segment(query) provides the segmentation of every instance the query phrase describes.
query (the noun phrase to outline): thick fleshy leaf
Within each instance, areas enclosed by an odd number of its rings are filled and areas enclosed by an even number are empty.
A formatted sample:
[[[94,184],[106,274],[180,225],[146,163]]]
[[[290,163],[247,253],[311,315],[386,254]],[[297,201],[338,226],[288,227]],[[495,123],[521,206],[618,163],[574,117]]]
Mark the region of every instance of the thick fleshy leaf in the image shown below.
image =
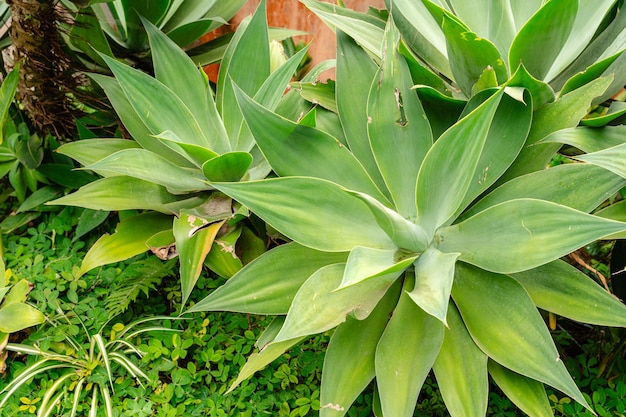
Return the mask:
[[[449,413],[453,417],[462,417],[485,416],[487,409],[487,402],[489,390],[489,384],[487,372],[488,357],[477,346],[470,335],[456,307],[452,304],[448,310],[447,320],[449,325],[445,330],[443,343],[433,366],[434,373],[443,398]]]
[[[152,134],[156,135],[167,130],[173,131],[185,142],[209,148],[213,146],[212,141],[207,138],[186,103],[171,90],[162,83],[146,74],[109,57],[103,57],[116,77],[128,101],[141,120]]]
[[[556,97],[554,92],[550,85],[533,77],[528,72],[524,66],[520,65],[508,81],[506,85],[513,87],[522,87],[529,91],[531,95],[533,108],[537,109],[545,104],[553,102]]]
[[[100,179],[82,187],[77,191],[47,204],[54,205],[70,205],[99,210],[115,211],[137,209],[148,209],[167,213],[171,211],[165,205],[179,201],[177,197],[167,192],[165,188],[154,183],[134,178],[123,176],[117,176]]]
[[[619,221],[626,222],[626,199],[619,202],[608,206],[598,211],[594,214],[600,217],[606,218]],[[606,237],[606,239],[626,239],[626,232],[621,232]]]
[[[574,267],[561,260],[557,260],[545,265],[526,271],[510,275],[520,283],[529,294],[535,304],[540,308],[570,319],[601,326],[607,326],[626,327],[626,305],[619,301],[589,277]]]
[[[584,162],[590,163],[596,165],[612,172],[626,179],[626,143],[624,143],[619,145],[599,151],[591,153],[575,156],[574,158]]]
[[[220,221],[209,224],[206,220],[181,212],[180,216],[174,219],[173,230],[180,261],[180,273],[182,296],[181,306],[184,306],[201,273],[204,259],[209,251],[218,232],[225,220]]]
[[[423,159],[432,145],[432,137],[429,124],[416,93],[412,88],[413,84],[410,72],[405,60],[398,52],[399,33],[391,21],[386,28],[382,55],[383,59],[382,67],[375,77],[370,90],[367,109],[369,142],[380,172],[391,195],[398,213],[411,221],[415,220],[417,213],[415,200],[416,180]]]
[[[375,218],[367,206],[359,199],[353,196],[337,185],[328,181],[315,178],[286,177],[266,180],[237,183],[213,183],[214,187],[240,202],[279,231],[293,240],[311,248],[328,251],[342,252],[351,251],[356,245],[374,248],[391,249],[396,247],[383,230],[379,227]]]
[[[362,193],[352,192],[350,193],[362,200],[369,208],[376,219],[380,228],[384,230],[397,247],[403,250],[411,252],[422,252],[429,246],[430,239],[422,228],[406,219],[395,211],[388,208],[370,196]]]
[[[614,233],[626,230],[626,223],[599,218],[565,206],[541,200],[529,199],[517,199],[495,205],[458,224],[440,229],[437,233],[436,239],[439,243],[439,249],[444,252],[461,252],[459,259],[493,272],[506,273],[520,272],[545,264],[569,253],[593,241]]]
[[[520,30],[513,41],[509,53],[509,68],[517,68],[520,63],[536,78],[545,80],[555,60],[561,51],[567,40],[574,24],[578,7],[578,0],[554,0],[544,4]],[[536,52],[540,50],[540,55]]]
[[[626,143],[626,126],[621,125],[619,126],[607,126],[601,129],[586,127],[581,127],[565,129],[555,132],[543,139],[541,142],[554,142],[566,144],[573,146],[587,153],[595,152]]]
[[[428,153],[419,172],[417,183],[417,202],[418,214],[417,223],[425,230],[427,235],[431,236],[436,229],[450,219],[461,205],[470,185],[488,135],[490,125],[502,96],[502,89],[449,129],[437,140]]]
[[[216,152],[221,153],[229,151],[230,147],[224,126],[218,112],[213,98],[213,94],[206,80],[198,68],[184,51],[154,25],[142,18],[149,39],[154,65],[155,77],[177,95],[190,110],[202,131],[211,142],[210,148]]]
[[[320,417],[342,417],[347,413],[351,405],[358,396],[367,386],[375,376],[375,353],[378,342],[389,320],[390,315],[396,305],[400,292],[401,286],[398,281],[387,293],[368,317],[362,321],[349,316],[344,323],[340,324],[334,332],[326,351],[321,383],[320,406]]]
[[[123,175],[140,179],[164,186],[173,194],[180,194],[210,189],[209,185],[203,180],[199,170],[194,171],[178,166],[150,151],[142,149],[125,149],[110,155],[85,167],[103,176]]]
[[[489,361],[488,367],[489,373],[496,383],[509,399],[519,408],[528,415],[534,417],[551,417],[554,415],[547,397],[544,386],[541,382],[526,377],[509,370],[494,361]]]
[[[317,129],[292,122],[273,113],[259,105],[249,98],[237,88],[235,92],[245,119],[255,137],[257,144],[276,173],[282,176],[295,176],[299,175],[327,179],[347,188],[367,193],[382,201],[387,201],[377,188],[363,167],[350,151],[336,139]]]
[[[498,50],[488,39],[482,38],[475,33],[465,28],[449,15],[445,14],[442,28],[446,38],[446,42],[450,64],[455,81],[468,98],[472,95],[472,88],[479,80],[485,69],[490,68],[494,70],[496,77],[496,86],[506,81],[508,77],[506,65],[502,59]]]
[[[345,270],[339,290],[359,283],[365,280],[396,272],[402,271],[409,267],[417,258],[417,254],[406,253],[400,250],[394,249],[389,249],[385,250],[360,247],[355,247],[350,253],[347,261]]]
[[[380,340],[376,350],[375,361],[376,379],[379,392],[383,415],[391,417],[408,417],[413,416],[418,396],[424,381],[430,370],[438,354],[444,338],[444,328],[441,322],[419,308],[410,298],[407,292],[403,291],[397,306]]]
[[[140,148],[139,144],[133,140],[119,139],[87,139],[70,142],[62,145],[55,152],[68,156],[77,161],[84,166],[89,165],[107,157],[119,151],[129,149],[135,149]]]
[[[289,243],[270,250],[253,261],[228,280],[225,284],[191,307],[187,312],[206,311],[231,311],[258,314],[278,315],[287,313],[297,291],[314,272],[325,266],[346,261],[347,253],[321,252],[304,247],[296,243]]]
[[[605,113],[604,112],[598,116],[590,115],[590,117],[586,118],[581,121],[581,125],[585,126],[596,127],[601,127],[605,126],[626,114],[626,103],[616,101],[611,103]]]
[[[78,271],[77,276],[81,276],[88,271],[96,267],[122,261],[146,252],[149,248],[146,242],[154,235],[165,230],[171,229],[172,225],[172,217],[158,213],[150,212],[127,218],[119,223],[114,234],[110,235],[106,234],[99,238],[89,250],[85,256]]]
[[[544,169],[561,146],[557,144],[536,144],[540,140],[558,130],[575,127],[586,114],[594,98],[601,95],[611,83],[611,79],[605,77],[594,81],[569,93],[562,96],[555,102],[545,105],[535,111],[533,115],[533,123],[524,148],[514,163],[500,180],[500,183],[524,174]]]
[[[367,129],[367,106],[369,91],[361,86],[370,85],[377,71],[377,67],[368,54],[354,40],[344,33],[338,30],[336,34],[337,44],[337,52],[336,83],[335,94],[339,117],[350,150],[363,166],[369,175],[383,193],[386,193],[384,182],[381,176],[371,150]]]
[[[344,322],[348,314],[352,313],[358,319],[363,319],[368,316],[393,283],[402,272],[393,273],[360,283],[338,291],[334,290],[340,285],[344,272],[345,264],[333,264],[321,268],[312,275],[300,288],[296,294],[288,313],[284,324],[274,342],[279,342],[323,332],[331,329]]]
[[[0,308],[0,332],[9,333],[14,333],[29,327],[44,323],[45,317],[40,311],[29,305],[24,303],[12,303]]]
[[[19,65],[17,65],[5,78],[0,89],[0,120],[4,125],[5,117],[7,116],[9,108],[12,102],[16,92],[19,79]],[[3,131],[0,135],[0,144],[2,143],[4,138],[2,137]]]
[[[425,87],[415,86],[416,90],[429,120],[433,134],[435,140],[440,137],[444,132],[458,121],[466,105],[466,101],[464,101],[452,98],[431,87]]]
[[[371,15],[354,11],[334,4],[312,0],[300,0],[307,8],[313,12],[332,29],[339,29],[354,39],[354,40],[376,56],[380,57],[384,25],[383,21]]]
[[[203,164],[202,169],[204,175],[209,181],[220,182],[226,182],[231,181],[235,182],[241,180],[246,174],[252,163],[253,158],[252,155],[246,152],[228,152],[209,160]]]
[[[555,167],[520,176],[509,181],[494,190],[479,201],[462,215],[462,219],[466,219],[487,208],[510,200],[522,198],[529,198],[549,201],[588,213],[597,207],[604,201],[609,198],[626,185],[626,180],[606,170],[590,164],[563,164]],[[585,188],[579,185],[585,183]]]
[[[589,407],[567,370],[561,359],[548,330],[542,318],[531,299],[521,285],[508,276],[495,274],[464,264],[458,264],[452,294],[454,301],[458,308],[465,324],[476,344],[491,358],[502,365],[520,374],[547,384],[565,393],[587,408]]]
[[[427,313],[440,320],[447,326],[446,318],[454,274],[454,269],[456,261],[461,253],[445,253],[441,252],[435,247],[431,246],[423,253],[419,257],[414,263],[415,269],[415,287],[408,293],[412,300]]]

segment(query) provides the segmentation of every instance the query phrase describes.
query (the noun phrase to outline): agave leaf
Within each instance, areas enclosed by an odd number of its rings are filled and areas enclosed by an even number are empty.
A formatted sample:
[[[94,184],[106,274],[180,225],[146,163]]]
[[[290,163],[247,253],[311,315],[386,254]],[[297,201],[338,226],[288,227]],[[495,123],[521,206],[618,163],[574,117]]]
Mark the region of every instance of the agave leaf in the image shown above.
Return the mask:
[[[364,203],[334,183],[316,178],[286,177],[266,180],[240,183],[214,183],[213,186],[243,204],[283,234],[303,245],[316,249],[328,251],[343,252],[349,251],[356,246],[386,249],[396,248],[394,244],[383,230],[378,227],[376,220]]]
[[[210,31],[210,27],[219,19],[200,19],[195,21],[187,23],[172,30],[166,33],[168,38],[172,40],[175,44],[181,48],[184,48],[188,46],[192,47],[194,42]],[[227,23],[224,21],[220,21],[220,23]]]
[[[139,179],[165,186],[172,194],[180,194],[210,189],[210,187],[202,178],[199,171],[193,171],[176,165],[148,150],[133,148],[119,151],[89,165],[85,168],[104,176],[122,175]]]
[[[142,19],[145,28],[150,42],[150,47],[153,58],[155,75],[156,79],[173,91],[190,110],[199,127],[211,144],[209,148],[218,153],[223,153],[229,151],[230,147],[225,129],[216,107],[211,89],[198,68],[183,50],[179,47],[169,38],[148,21]]]
[[[17,65],[5,78],[0,89],[0,123],[4,124],[5,119],[8,113],[9,108],[12,102],[16,92],[19,79],[19,65]],[[0,134],[0,145],[3,141],[4,130]]]
[[[608,235],[626,230],[626,223],[604,219],[561,205],[546,201],[533,199],[516,199],[492,206],[462,222],[439,230],[436,239],[439,243],[439,249],[444,252],[461,252],[459,259],[493,272],[512,273],[524,271],[557,259],[584,245]]]
[[[276,173],[282,176],[295,176],[299,175],[327,179],[347,188],[367,193],[384,202],[386,199],[376,187],[363,167],[350,151],[336,139],[325,133],[312,127],[297,124],[269,111],[253,101],[237,88],[235,92],[245,119],[256,139],[257,144]]]
[[[0,332],[7,333],[14,333],[22,330],[26,328],[40,324],[44,322],[45,316],[38,310],[28,304],[15,302],[4,305],[0,308]]]
[[[532,126],[524,148],[514,163],[500,180],[500,183],[524,174],[544,169],[560,147],[558,144],[537,144],[537,142],[555,131],[576,126],[586,114],[594,98],[601,95],[611,83],[611,78],[604,77],[593,81],[569,93],[562,96],[555,102],[545,105],[534,112]]]
[[[619,201],[621,202],[610,205],[595,213],[597,216],[610,219],[619,221],[626,222],[626,200]],[[606,237],[606,239],[626,239],[626,232],[621,232]]]
[[[165,33],[175,28],[191,22],[199,17],[205,17],[218,2],[217,0],[206,0],[204,1],[179,1],[175,8],[172,4],[167,13],[167,14],[163,20],[164,28]]]
[[[246,152],[228,152],[207,161],[203,164],[202,169],[205,177],[210,181],[214,181],[218,182],[223,181],[239,181],[245,176],[252,163],[252,155]]]
[[[236,147],[243,118],[237,102],[233,88],[233,82],[249,96],[253,97],[270,74],[270,48],[266,14],[266,1],[262,0],[251,19],[244,21],[240,26],[230,42],[222,60],[218,77],[216,102],[223,119],[225,127],[233,149]],[[255,57],[254,70],[251,72],[250,57]]]
[[[425,312],[442,321],[443,324],[447,326],[446,318],[454,274],[454,269],[456,261],[461,253],[445,253],[441,252],[435,247],[431,246],[423,253],[417,259],[414,263],[415,267],[415,287],[408,293],[412,300]]]
[[[622,77],[618,76],[619,71],[616,69],[623,69],[626,61],[626,56],[624,56],[623,51],[617,53],[591,65],[581,72],[577,73],[567,80],[560,91],[560,96],[574,90],[598,78],[612,74],[614,74],[615,78],[613,83],[617,82],[619,83]],[[593,104],[599,104],[609,97],[604,97],[607,93],[599,98],[601,99],[596,98]],[[610,96],[616,90],[614,84],[612,84],[606,91],[611,91]]]
[[[533,77],[528,72],[524,66],[520,65],[515,72],[507,82],[507,86],[516,87],[522,87],[529,91],[533,100],[532,104],[534,109],[537,109],[545,104],[553,102],[555,99],[555,94],[550,85]]]
[[[458,121],[466,106],[467,102],[450,97],[431,87],[415,86],[416,89],[421,102],[422,102],[433,132],[433,137],[436,141],[444,132]]]
[[[350,150],[363,166],[376,185],[383,193],[387,193],[385,185],[374,158],[370,145],[367,128],[367,106],[369,91],[361,86],[371,85],[378,68],[367,53],[351,38],[338,29],[336,35],[337,45],[336,87],[335,92],[339,118]]]
[[[600,151],[608,148],[626,143],[626,126],[621,125],[619,126],[607,126],[600,129],[588,127],[582,127],[563,129],[555,132],[540,141],[543,142],[553,142],[567,144],[575,147],[586,153],[590,153]]]
[[[521,285],[508,276],[490,273],[465,264],[458,264],[452,292],[453,299],[459,310],[465,324],[476,344],[492,359],[517,373],[547,384],[567,394],[586,408],[590,408],[568,372],[561,359],[543,320],[532,301]]]
[[[376,56],[380,57],[381,48],[385,23],[381,20],[371,15],[364,13],[360,13],[340,6],[314,0],[300,0],[306,7],[314,13],[333,30],[338,29],[347,34],[351,37],[364,48]]]
[[[361,321],[349,316],[344,323],[340,324],[334,332],[326,351],[322,373],[320,401],[320,417],[342,417],[347,413],[352,403],[371,381],[375,375],[375,353],[378,342],[389,320],[389,317],[397,303],[401,287],[398,281],[387,293],[368,317]]]
[[[344,274],[340,285],[336,290],[341,290],[345,288],[359,283],[365,280],[374,278],[392,273],[403,271],[413,263],[417,259],[418,255],[405,253],[400,250],[388,249],[376,249],[361,247],[355,247],[350,253],[348,257]]]
[[[461,220],[466,219],[489,207],[514,199],[529,198],[549,201],[563,205],[586,213],[590,212],[626,185],[626,181],[622,178],[605,169],[589,164],[565,164],[520,176],[509,181],[488,194],[474,205],[462,215]],[[586,184],[585,188],[579,185]]]
[[[51,205],[70,205],[99,210],[116,211],[138,209],[147,209],[166,213],[170,212],[165,205],[179,201],[179,199],[166,191],[164,187],[151,182],[124,176],[115,176],[98,180],[86,185],[73,193],[47,203]]]
[[[176,155],[176,157],[183,157],[185,160],[185,164],[191,164],[192,169],[201,167],[205,162],[218,156],[219,154],[203,146],[186,143],[175,133],[169,130],[151,136],[162,144],[169,148],[167,153]],[[160,155],[167,159],[170,159],[168,155]]]
[[[626,179],[626,165],[624,161],[626,157],[626,143],[624,143],[619,145],[599,151],[591,153],[575,156],[574,158],[578,160],[596,165],[612,172]]]
[[[498,50],[488,39],[478,37],[476,33],[469,31],[461,25],[447,13],[444,16],[442,28],[446,38],[446,43],[452,72],[459,87],[467,97],[471,96],[473,87],[487,68],[494,69],[498,85],[504,82],[508,79],[506,64],[502,59]]]
[[[166,130],[171,130],[187,143],[203,146],[210,149],[213,144],[205,135],[193,114],[179,96],[159,81],[140,71],[123,64],[112,58],[102,55],[116,77],[122,90],[130,104],[141,120],[152,134],[156,135]]]
[[[331,264],[316,271],[300,288],[294,298],[283,326],[274,341],[279,342],[323,332],[331,329],[344,322],[348,314],[353,313],[359,320],[368,316],[402,271],[389,274],[365,281],[338,291],[334,290],[340,285],[345,269],[345,264]]]
[[[133,140],[119,139],[85,139],[64,144],[57,148],[55,152],[68,156],[77,161],[84,166],[94,163],[121,150],[140,148],[139,144]]]
[[[99,238],[89,250],[83,259],[79,270],[76,276],[81,276],[90,270],[99,266],[105,265],[125,260],[145,252],[150,248],[146,243],[151,237],[160,232],[172,228],[172,217],[158,213],[149,212],[128,218],[119,223],[114,234],[110,235],[106,234]]]
[[[509,68],[517,68],[521,62],[531,75],[539,79],[549,81],[548,74],[555,60],[561,52],[569,36],[575,21],[578,8],[578,0],[555,0],[546,3],[527,21],[518,33],[512,43],[509,52]],[[542,53],[538,54],[539,49]]]
[[[605,126],[626,114],[626,103],[618,101],[613,101],[609,107],[606,112],[596,117],[594,116],[586,118],[580,121],[580,124],[584,126],[600,127]]]
[[[314,272],[323,267],[332,264],[346,261],[348,254],[321,252],[307,248],[296,243],[289,243],[278,247],[263,254],[242,269],[224,284],[202,300],[193,305],[187,312],[206,311],[230,311],[272,315],[287,314],[289,308],[297,291],[302,285]]]
[[[243,227],[238,227],[224,235],[220,236],[215,239],[214,243],[204,261],[205,265],[219,276],[229,278],[242,269],[243,265],[242,261],[236,252],[236,244],[241,234]]]
[[[444,336],[444,329],[441,322],[419,308],[410,298],[404,290],[384,332],[381,337],[376,350],[375,361],[376,379],[379,392],[383,416],[406,417],[413,416],[418,396],[424,381],[430,370],[436,358],[442,344]]]
[[[448,310],[447,318],[448,326],[445,330],[443,343],[433,366],[434,373],[443,398],[449,413],[452,417],[467,416],[485,416],[487,409],[487,402],[489,390],[489,384],[487,372],[487,364],[488,358],[473,341],[456,307],[452,304]]]
[[[422,161],[432,144],[432,137],[429,124],[416,93],[411,88],[413,84],[409,70],[405,60],[398,52],[399,35],[396,28],[390,22],[386,29],[383,50],[383,64],[373,81],[370,90],[367,109],[369,142],[376,162],[399,214],[414,222],[417,212],[415,201],[416,180]]]
[[[206,220],[181,212],[180,216],[174,219],[173,230],[180,261],[180,274],[182,294],[182,299],[181,306],[184,306],[200,275],[204,259],[208,253],[219,230],[226,220],[224,220],[208,224]]]
[[[449,129],[437,140],[428,153],[421,167],[417,181],[417,205],[418,213],[417,224],[423,228],[428,236],[432,236],[434,230],[449,220],[461,205],[473,178],[471,176],[475,171],[488,135],[490,125],[502,96],[502,89]]]
[[[530,416],[545,417],[550,417],[554,415],[546,394],[546,391],[541,382],[535,380],[516,373],[493,361],[489,361],[489,374],[504,393],[521,410]]]
[[[604,326],[626,327],[626,305],[619,301],[586,275],[564,261],[557,260],[545,265],[526,271],[510,275],[520,283],[529,294],[535,304],[540,308],[577,321]]]

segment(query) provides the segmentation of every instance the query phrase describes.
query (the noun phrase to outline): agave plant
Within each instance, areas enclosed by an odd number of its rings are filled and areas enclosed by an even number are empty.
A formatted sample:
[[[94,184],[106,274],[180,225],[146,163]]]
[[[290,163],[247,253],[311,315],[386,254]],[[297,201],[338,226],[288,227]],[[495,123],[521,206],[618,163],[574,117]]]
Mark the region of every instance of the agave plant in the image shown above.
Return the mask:
[[[74,205],[96,210],[141,210],[145,211],[121,222],[115,235],[105,236],[93,246],[84,259],[79,274],[101,265],[126,259],[151,249],[162,258],[180,255],[183,304],[187,300],[205,262],[220,275],[229,276],[241,268],[248,255],[265,251],[265,242],[239,221],[246,218],[246,212],[234,216],[231,200],[215,191],[209,180],[236,181],[244,177],[255,179],[266,177],[270,169],[245,125],[234,95],[232,81],[269,108],[275,108],[282,98],[284,89],[306,52],[304,48],[272,73],[269,35],[263,1],[254,16],[240,26],[224,55],[215,97],[204,75],[182,49],[147,20],[143,21],[150,43],[155,71],[155,78],[109,57],[100,55],[116,77],[92,74],[92,78],[103,88],[133,140],[96,138],[69,143],[58,149],[59,153],[72,157],[88,169],[104,177],[56,201],[52,204]],[[241,238],[251,249],[243,258],[236,255],[235,244]],[[255,71],[250,71],[249,58],[255,56]]]
[[[423,382],[432,369],[451,416],[486,415],[490,377],[519,408],[531,416],[552,416],[544,385],[551,386],[590,408],[559,356],[540,310],[597,325],[626,326],[626,306],[581,272],[559,259],[594,240],[625,237],[624,204],[606,204],[626,184],[624,127],[578,127],[584,118],[603,126],[609,120],[587,116],[589,108],[611,96],[624,83],[621,59],[625,44],[613,35],[624,31],[624,11],[616,12],[616,2],[552,1],[520,2],[390,1],[387,22],[384,13],[361,14],[332,4],[301,0],[337,31],[337,63],[334,95],[324,106],[337,112],[339,137],[319,128],[314,110],[295,123],[277,114],[242,89],[234,90],[246,123],[277,178],[234,181],[211,181],[211,185],[245,206],[293,242],[271,249],[243,268],[216,291],[190,308],[189,312],[222,310],[278,316],[257,342],[259,351],[251,355],[231,389],[308,336],[334,329],[322,371],[320,416],[344,416],[358,395],[375,379],[377,415],[388,417],[412,416]],[[571,162],[546,168],[564,142],[578,149]],[[510,17],[484,22],[463,20],[485,16]],[[489,32],[471,32],[475,25]]]

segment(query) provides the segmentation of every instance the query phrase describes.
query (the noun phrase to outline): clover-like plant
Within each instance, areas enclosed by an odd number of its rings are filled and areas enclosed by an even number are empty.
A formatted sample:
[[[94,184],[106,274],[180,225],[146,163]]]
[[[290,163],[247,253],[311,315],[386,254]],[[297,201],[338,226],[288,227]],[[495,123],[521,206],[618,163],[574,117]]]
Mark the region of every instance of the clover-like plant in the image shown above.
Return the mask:
[[[315,111],[303,116],[298,124],[281,117],[239,89],[235,91],[241,110],[258,146],[278,177],[271,179],[211,182],[214,187],[241,203],[294,242],[267,251],[188,311],[226,310],[279,316],[258,341],[259,352],[252,354],[231,388],[310,335],[335,329],[327,349],[321,384],[321,416],[344,416],[357,396],[375,379],[380,406],[375,415],[390,417],[412,417],[423,381],[432,369],[451,416],[486,415],[490,377],[521,410],[532,416],[553,415],[544,388],[545,383],[590,408],[562,362],[539,309],[591,324],[626,326],[626,306],[594,282],[559,258],[597,239],[624,237],[623,205],[610,205],[596,215],[590,214],[626,185],[624,126],[593,128],[577,127],[592,105],[615,92],[614,79],[624,76],[601,59],[604,52],[621,59],[623,40],[617,45],[602,31],[623,29],[624,12],[612,16],[616,2],[603,2],[598,25],[584,26],[592,3],[558,0],[524,3],[524,14],[512,2],[484,2],[467,12],[486,13],[505,4],[515,22],[509,48],[475,35],[454,11],[469,2],[445,2],[450,10],[429,1],[390,1],[388,21],[383,13],[361,14],[338,6],[302,0],[337,30],[337,64],[334,100],[326,100],[326,107],[336,111],[342,137],[336,137],[317,127]],[[596,55],[584,64],[588,71],[567,80],[558,95],[543,68],[552,69],[569,43],[580,41]],[[581,149],[568,164],[545,168],[564,142]],[[429,15],[428,25],[408,26],[405,12],[412,6]],[[432,34],[441,48],[429,56],[415,50]],[[551,45],[549,56],[534,51]],[[509,65],[500,57],[507,52]]]

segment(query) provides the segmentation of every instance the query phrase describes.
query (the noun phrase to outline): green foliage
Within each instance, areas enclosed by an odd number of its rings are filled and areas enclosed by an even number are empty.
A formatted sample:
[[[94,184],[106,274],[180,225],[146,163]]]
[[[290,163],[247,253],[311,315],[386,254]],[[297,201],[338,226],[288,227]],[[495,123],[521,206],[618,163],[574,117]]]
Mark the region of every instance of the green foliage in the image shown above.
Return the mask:
[[[293,254],[274,268],[267,267],[280,247],[267,252],[235,274],[229,281],[188,311],[226,310],[283,315],[264,332],[231,389],[308,337],[335,329],[324,366],[320,397],[320,416],[345,416],[361,391],[375,380],[377,416],[412,416],[425,380],[432,368],[448,412],[453,416],[486,415],[490,388],[488,374],[517,407],[534,416],[553,415],[543,384],[563,392],[587,410],[596,405],[583,394],[568,371],[537,308],[590,323],[625,327],[626,307],[577,270],[565,266],[559,258],[594,241],[624,233],[626,224],[616,212],[601,217],[590,214],[626,185],[623,144],[605,140],[604,128],[583,131],[602,149],[576,153],[574,167],[546,167],[561,145],[542,141],[551,134],[573,129],[575,138],[590,107],[614,94],[624,83],[622,67],[601,64],[603,57],[623,54],[625,44],[601,36],[603,30],[623,31],[623,11],[611,0],[598,6],[575,1],[481,3],[467,8],[467,2],[389,1],[390,17],[385,23],[385,14],[362,14],[337,6],[306,0],[305,4],[339,33],[335,104],[329,103],[328,87],[303,89],[303,96],[337,113],[331,117],[313,112],[293,123],[246,91],[250,78],[232,89],[253,138],[278,178],[229,181],[208,177],[210,184],[246,207],[292,241]],[[585,187],[574,178],[588,174],[605,178],[594,187]],[[589,69],[588,77],[569,81],[572,68]],[[442,108],[455,108],[455,116],[443,115]],[[489,21],[486,16],[507,16],[511,19]],[[321,263],[312,271],[311,256]],[[359,360],[351,360],[355,352],[363,352]],[[271,283],[271,291],[256,290]],[[609,24],[598,27],[606,14]]]

